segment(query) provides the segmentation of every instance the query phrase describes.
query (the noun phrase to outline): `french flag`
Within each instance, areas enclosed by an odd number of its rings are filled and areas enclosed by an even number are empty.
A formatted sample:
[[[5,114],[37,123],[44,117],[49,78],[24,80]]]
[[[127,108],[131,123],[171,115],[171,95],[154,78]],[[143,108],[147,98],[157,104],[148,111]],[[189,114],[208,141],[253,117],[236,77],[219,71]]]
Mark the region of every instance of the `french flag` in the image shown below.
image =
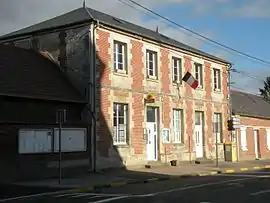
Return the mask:
[[[183,78],[182,80],[186,82],[186,83],[194,89],[196,89],[198,86],[198,80],[195,79],[190,72],[186,72],[186,73]]]

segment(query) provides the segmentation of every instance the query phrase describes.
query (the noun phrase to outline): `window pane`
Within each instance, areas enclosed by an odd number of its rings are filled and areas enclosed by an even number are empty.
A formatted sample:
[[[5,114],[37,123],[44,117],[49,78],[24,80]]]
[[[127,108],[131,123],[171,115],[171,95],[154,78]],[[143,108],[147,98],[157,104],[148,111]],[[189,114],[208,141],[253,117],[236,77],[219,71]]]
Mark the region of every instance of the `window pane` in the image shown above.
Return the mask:
[[[119,44],[118,45],[118,53],[122,54],[123,52],[123,45]]]

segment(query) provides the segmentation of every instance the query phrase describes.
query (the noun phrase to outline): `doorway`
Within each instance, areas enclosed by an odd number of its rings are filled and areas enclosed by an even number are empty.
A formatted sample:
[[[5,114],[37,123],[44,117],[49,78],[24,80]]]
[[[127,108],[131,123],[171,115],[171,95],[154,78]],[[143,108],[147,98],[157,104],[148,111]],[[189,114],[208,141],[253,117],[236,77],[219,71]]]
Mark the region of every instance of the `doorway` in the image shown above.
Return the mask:
[[[146,117],[147,117],[146,121],[147,137],[147,160],[150,161],[157,161],[158,157],[157,158],[158,144],[158,107],[147,106],[146,113]]]
[[[195,130],[194,128],[195,134],[195,146],[196,158],[202,158],[204,157],[203,142],[204,144],[203,135],[203,124],[204,126],[203,119],[203,112],[197,111],[195,111]]]

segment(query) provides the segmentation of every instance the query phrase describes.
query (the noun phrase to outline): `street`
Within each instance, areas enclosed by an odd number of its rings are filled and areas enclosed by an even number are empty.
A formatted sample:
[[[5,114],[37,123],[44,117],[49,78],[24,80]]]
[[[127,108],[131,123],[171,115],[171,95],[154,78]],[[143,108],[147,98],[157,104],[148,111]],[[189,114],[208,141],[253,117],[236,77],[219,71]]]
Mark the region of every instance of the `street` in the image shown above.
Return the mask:
[[[191,203],[227,203],[229,202],[266,203],[270,201],[270,169],[264,169],[257,171],[229,174],[224,174],[213,176],[209,176],[195,177],[155,182],[146,184],[130,185],[119,187],[104,189],[101,191],[94,193],[68,193],[40,194],[14,198],[1,199],[0,202],[19,203],[24,202],[35,203],[39,202],[62,203],[66,202],[91,203],[97,203],[108,202],[117,203],[128,202],[133,203],[137,202],[158,203],[176,202]]]

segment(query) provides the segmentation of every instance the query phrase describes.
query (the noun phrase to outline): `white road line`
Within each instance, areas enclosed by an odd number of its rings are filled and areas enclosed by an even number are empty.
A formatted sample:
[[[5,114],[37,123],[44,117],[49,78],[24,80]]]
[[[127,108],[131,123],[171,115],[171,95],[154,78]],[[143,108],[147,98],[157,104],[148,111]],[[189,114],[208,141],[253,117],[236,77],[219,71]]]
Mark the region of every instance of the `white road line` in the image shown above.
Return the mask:
[[[70,196],[75,194],[79,194],[81,193],[76,193],[70,194],[72,193],[66,193],[68,194],[64,194],[53,196],[54,198],[65,197]]]
[[[266,189],[268,190],[263,190],[258,192],[252,193],[249,194],[253,196],[254,196],[262,194],[269,193],[270,191],[270,189]]]
[[[66,193],[70,192],[70,190],[66,190],[64,191],[50,192],[46,193],[42,193],[30,195],[21,196],[17,197],[14,197],[10,198],[0,199],[0,202],[5,202],[9,201],[18,200],[29,198],[39,197],[53,195]]]
[[[198,188],[206,187],[216,185],[220,185],[220,184],[236,182],[248,180],[257,179],[261,177],[252,177],[250,178],[235,179],[233,180],[221,181],[209,183],[200,184],[196,185],[193,185],[185,187],[174,189],[158,192],[154,193],[150,193],[145,195],[137,195],[141,197],[154,196],[162,194],[170,193],[175,192],[187,190]]]
[[[95,198],[104,197],[100,195],[93,195],[95,196],[89,197],[86,199],[91,199]]]
[[[68,198],[77,198],[81,197],[94,196],[91,194],[87,193],[84,193],[80,194],[74,195],[70,197]]]
[[[87,202],[90,203],[99,203],[110,202],[116,200],[122,199],[130,197],[131,196],[123,196],[121,197],[114,197],[109,199],[101,200],[93,202]]]

